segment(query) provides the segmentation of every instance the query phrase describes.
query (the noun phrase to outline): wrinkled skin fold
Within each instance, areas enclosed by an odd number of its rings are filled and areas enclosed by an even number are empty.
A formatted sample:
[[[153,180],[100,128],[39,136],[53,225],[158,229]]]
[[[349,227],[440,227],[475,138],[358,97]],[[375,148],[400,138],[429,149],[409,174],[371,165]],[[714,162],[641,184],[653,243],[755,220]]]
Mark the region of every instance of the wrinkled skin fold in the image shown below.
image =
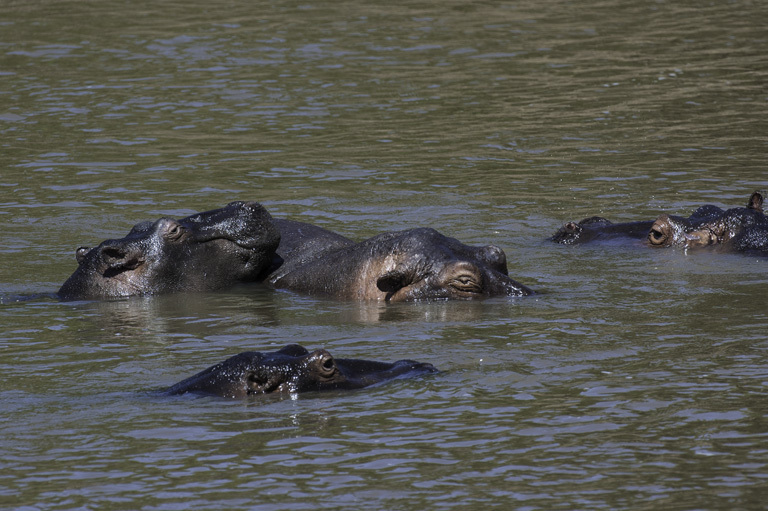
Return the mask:
[[[256,281],[271,263],[280,240],[279,230],[273,225],[272,216],[258,203],[237,201],[219,209],[199,213],[180,219],[162,218],[154,222],[140,222],[123,238],[106,240],[95,248],[81,247],[76,251],[77,269],[58,291],[58,296],[64,300],[98,299],[177,292],[197,292],[224,289],[237,283]]]
[[[313,391],[356,389],[398,378],[415,376],[437,372],[436,368],[430,364],[407,360],[401,360],[391,363],[354,359],[336,359],[325,349],[319,349],[312,352],[297,344],[291,344],[275,352],[244,352],[234,356],[172,386],[163,392],[169,396],[190,393],[228,398],[242,398],[255,395],[274,393],[289,393],[294,394]]]
[[[311,295],[324,296],[345,300],[378,301],[390,302],[444,299],[474,299],[495,296],[525,296],[533,293],[529,288],[508,277],[506,256],[502,249],[492,245],[477,247],[469,246],[429,228],[418,228],[408,230],[383,233],[358,243],[344,239],[336,240],[330,248],[320,250],[307,257],[302,249],[293,250],[269,276],[267,280],[272,287]]]

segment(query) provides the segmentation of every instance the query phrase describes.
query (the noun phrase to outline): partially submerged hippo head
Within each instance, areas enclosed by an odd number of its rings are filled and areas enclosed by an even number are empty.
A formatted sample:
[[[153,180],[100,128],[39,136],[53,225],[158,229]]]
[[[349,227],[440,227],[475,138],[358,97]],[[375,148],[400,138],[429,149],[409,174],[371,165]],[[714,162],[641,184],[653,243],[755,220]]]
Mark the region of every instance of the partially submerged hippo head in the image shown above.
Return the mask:
[[[582,220],[578,222],[570,221],[564,224],[550,239],[553,242],[566,245],[571,245],[588,242],[598,236],[605,227],[613,225],[610,221],[602,217],[594,216]]]
[[[219,209],[195,214],[179,220],[162,218],[154,222],[138,223],[124,238],[106,240],[93,249],[82,247],[75,252],[79,267],[58,291],[59,298],[66,300],[92,299],[186,291],[206,291],[226,288],[236,283],[256,280],[269,265],[280,240],[279,231],[273,226],[270,214],[259,203],[237,201]]]
[[[653,247],[661,247],[678,246],[686,248],[694,248],[712,245],[721,245],[726,244],[745,230],[764,226],[768,227],[768,223],[762,211],[763,197],[759,192],[754,192],[750,197],[746,207],[733,208],[726,210],[710,205],[700,207],[688,218],[662,214],[656,219],[648,233],[648,242]]]
[[[291,344],[275,352],[268,353],[256,352],[245,352],[234,356],[170,387],[165,393],[173,395],[193,393],[231,398],[241,398],[252,395],[284,392],[293,394],[311,391],[360,388],[399,377],[419,375],[438,371],[432,364],[401,360],[391,363],[352,359],[336,359],[327,351],[321,348],[312,352],[297,344]]]
[[[501,248],[492,245],[477,247],[468,246],[453,238],[449,238],[430,228],[419,228],[403,231],[383,233],[362,242],[337,249],[311,261],[298,264],[287,263],[270,276],[270,282],[274,287],[312,294],[329,296],[342,299],[385,301],[409,301],[433,299],[469,299],[496,296],[521,296],[533,294],[530,289],[509,278],[507,271],[506,256]]]

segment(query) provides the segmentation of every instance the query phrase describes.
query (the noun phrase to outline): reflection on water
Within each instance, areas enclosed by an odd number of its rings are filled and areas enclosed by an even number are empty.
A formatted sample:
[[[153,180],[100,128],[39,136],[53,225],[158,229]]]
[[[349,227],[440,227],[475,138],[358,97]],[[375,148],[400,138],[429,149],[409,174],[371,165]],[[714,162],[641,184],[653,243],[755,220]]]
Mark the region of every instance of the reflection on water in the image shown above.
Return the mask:
[[[545,241],[564,221],[598,214],[619,222],[689,212],[705,202],[729,207],[765,187],[765,31],[760,3],[634,2],[615,0],[573,4],[553,0],[512,4],[403,2],[395,8],[366,2],[186,3],[47,2],[7,5],[0,27],[0,147],[0,349],[3,497],[10,507],[164,509],[194,504],[197,508],[300,509],[322,505],[348,509],[414,509],[492,505],[528,509],[756,509],[767,472],[764,411],[765,260],[738,256],[655,251],[619,244],[565,248]],[[136,222],[219,207],[233,200],[260,200],[277,216],[309,221],[359,240],[386,230],[428,225],[470,244],[496,243],[507,251],[511,276],[539,291],[534,297],[470,302],[381,305],[324,301],[245,285],[233,292],[62,304],[50,296],[75,268],[74,249],[126,233]],[[153,392],[242,350],[274,350],[290,342],[331,350],[338,357],[427,360],[442,370],[436,375],[345,393],[245,402],[161,398]]]

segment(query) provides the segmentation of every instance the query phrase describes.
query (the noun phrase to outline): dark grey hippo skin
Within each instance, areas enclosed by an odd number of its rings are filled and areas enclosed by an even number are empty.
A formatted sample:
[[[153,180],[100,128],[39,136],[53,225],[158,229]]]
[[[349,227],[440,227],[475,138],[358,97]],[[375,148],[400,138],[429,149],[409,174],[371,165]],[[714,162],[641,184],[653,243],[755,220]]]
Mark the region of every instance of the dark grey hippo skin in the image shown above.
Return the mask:
[[[178,292],[195,292],[225,289],[237,283],[256,281],[272,263],[280,238],[280,234],[269,213],[259,203],[236,201],[222,208],[195,214],[178,220],[162,218],[154,222],[138,223],[124,238],[107,240],[94,248],[80,247],[76,252],[78,267],[58,291],[59,298],[65,300],[97,299]]]
[[[642,241],[652,247],[683,247],[687,249],[714,246],[723,251],[750,252],[768,252],[768,222],[762,210],[763,196],[757,191],[750,196],[746,206],[725,210],[714,205],[705,205],[698,208],[688,217],[663,214],[654,220],[622,223],[613,223],[603,217],[590,217],[578,222],[567,222],[549,239],[557,243],[569,245],[582,244],[597,240],[624,238]]]
[[[648,243],[653,247],[682,247],[686,249],[695,249],[705,247],[712,247],[719,251],[728,252],[744,252],[764,254],[768,253],[768,220],[763,211],[763,195],[755,191],[750,197],[745,207],[738,207],[725,210],[715,206],[709,205],[699,208],[691,217],[687,218],[664,214],[660,215],[653,224],[648,234]]]
[[[567,222],[549,239],[553,242],[566,245],[573,245],[586,243],[600,239],[605,240],[619,238],[625,238],[641,240],[646,238],[653,221],[645,221],[618,223],[614,223],[604,217],[594,216],[575,222]]]
[[[312,224],[290,220],[274,218],[273,222],[280,232],[281,240],[270,267],[266,273],[265,279],[286,263],[292,266],[299,266],[319,257],[324,253],[356,244],[352,240],[327,229]]]
[[[274,393],[288,393],[293,394],[315,391],[358,389],[397,378],[410,377],[437,372],[433,365],[409,360],[401,360],[391,363],[354,359],[335,358],[327,351],[321,348],[312,352],[297,344],[290,344],[275,352],[266,353],[251,351],[238,354],[168,388],[164,393],[170,395],[191,393],[229,398],[242,398],[254,395]]]
[[[418,228],[408,230],[383,233],[358,243],[341,237],[328,241],[327,235],[322,233],[321,249],[307,251],[294,247],[277,249],[279,254],[284,249],[282,264],[271,272],[266,279],[267,283],[277,289],[285,289],[306,294],[346,300],[375,301],[408,301],[442,299],[470,299],[497,296],[523,296],[533,294],[529,288],[508,277],[506,256],[502,249],[492,245],[476,247],[466,245],[431,228]],[[306,240],[297,245],[304,245]]]

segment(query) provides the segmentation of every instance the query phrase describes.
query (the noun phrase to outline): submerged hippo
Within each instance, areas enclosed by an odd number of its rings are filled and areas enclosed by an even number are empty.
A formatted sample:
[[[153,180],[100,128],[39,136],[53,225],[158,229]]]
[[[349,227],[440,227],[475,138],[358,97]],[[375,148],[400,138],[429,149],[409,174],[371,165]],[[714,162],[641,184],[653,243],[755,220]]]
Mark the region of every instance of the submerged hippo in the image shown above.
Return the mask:
[[[751,195],[746,207],[725,210],[713,205],[705,205],[698,208],[688,218],[663,214],[655,220],[621,223],[615,224],[601,217],[591,217],[578,222],[569,222],[562,226],[550,239],[557,243],[570,245],[584,243],[601,238],[614,238],[621,237],[644,241],[654,247],[681,246],[687,248],[714,245],[722,245],[733,250],[758,250],[764,245],[768,251],[768,242],[762,243],[763,230],[768,229],[768,223],[762,210],[763,198],[760,193],[756,192]]]
[[[171,395],[190,393],[219,396],[229,398],[241,398],[251,395],[284,392],[293,394],[302,392],[341,389],[356,389],[400,377],[415,376],[438,371],[433,365],[409,360],[401,360],[391,363],[353,359],[336,359],[328,351],[321,349],[310,352],[298,344],[291,344],[273,353],[245,352],[234,356],[174,385],[164,392]]]
[[[79,266],[57,293],[63,300],[92,299],[166,293],[184,291],[206,291],[226,288],[237,283],[257,280],[270,265],[280,240],[279,231],[273,224],[271,215],[258,203],[237,201],[219,209],[195,214],[178,220],[162,218],[154,222],[138,223],[124,238],[106,240],[93,249],[82,247],[77,249],[76,256]]]
[[[602,217],[594,216],[575,222],[567,222],[549,239],[559,244],[572,245],[586,243],[600,238],[607,239],[622,237],[639,240],[644,239],[654,221],[643,221],[619,223],[614,223]]]
[[[508,278],[506,256],[502,249],[492,245],[477,247],[468,246],[455,239],[443,235],[431,228],[418,228],[408,230],[383,233],[358,243],[338,240],[338,246],[321,251],[313,257],[301,257],[295,254],[269,275],[268,282],[272,287],[314,295],[322,295],[340,299],[371,301],[410,301],[432,299],[468,299],[495,296],[521,296],[533,294],[529,288]]]
[[[739,207],[726,210],[710,205],[699,208],[691,217],[686,218],[663,214],[658,217],[649,230],[648,237],[649,244],[654,247],[678,246],[688,249],[716,245],[724,250],[743,251],[768,249],[768,245],[764,240],[768,235],[768,220],[763,212],[763,196],[758,192],[754,192],[745,207]]]

